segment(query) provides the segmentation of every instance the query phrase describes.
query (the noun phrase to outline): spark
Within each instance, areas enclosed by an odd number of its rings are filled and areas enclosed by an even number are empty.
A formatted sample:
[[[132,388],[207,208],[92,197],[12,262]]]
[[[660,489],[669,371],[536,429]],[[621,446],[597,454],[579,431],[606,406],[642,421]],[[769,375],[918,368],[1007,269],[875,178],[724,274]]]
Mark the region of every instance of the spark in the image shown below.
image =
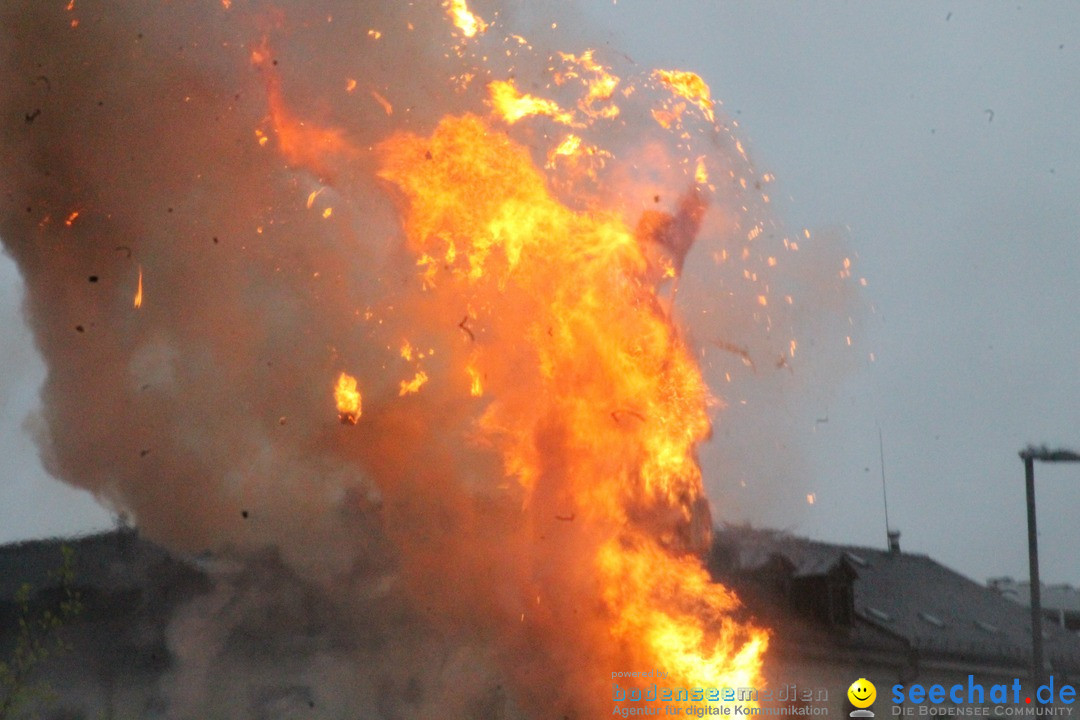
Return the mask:
[[[133,301],[133,305],[135,309],[141,308],[143,301],[143,272],[140,264],[138,271],[137,289]]]

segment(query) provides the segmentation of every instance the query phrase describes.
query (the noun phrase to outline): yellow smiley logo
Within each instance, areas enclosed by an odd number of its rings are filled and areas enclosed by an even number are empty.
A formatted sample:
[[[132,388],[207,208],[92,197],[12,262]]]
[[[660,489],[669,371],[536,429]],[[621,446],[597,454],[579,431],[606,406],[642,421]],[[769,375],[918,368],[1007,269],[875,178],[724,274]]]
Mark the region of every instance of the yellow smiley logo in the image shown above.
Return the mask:
[[[876,688],[871,682],[864,678],[861,678],[852,683],[848,689],[847,694],[850,703],[857,708],[868,708],[873,704],[876,698]]]

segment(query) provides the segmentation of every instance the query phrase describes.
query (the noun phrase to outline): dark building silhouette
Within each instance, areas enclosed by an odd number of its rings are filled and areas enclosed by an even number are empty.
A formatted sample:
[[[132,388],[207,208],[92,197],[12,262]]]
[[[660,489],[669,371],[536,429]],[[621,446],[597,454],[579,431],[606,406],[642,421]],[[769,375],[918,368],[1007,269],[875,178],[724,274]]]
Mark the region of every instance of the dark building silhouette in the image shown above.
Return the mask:
[[[901,552],[897,537],[888,550],[815,542],[779,532],[729,526],[716,533],[709,565],[714,577],[732,586],[759,623],[773,630],[766,668],[771,684],[793,683],[827,686],[837,692],[833,713],[846,714],[843,692],[856,678],[865,677],[877,684],[880,706],[888,700],[886,690],[895,683],[966,684],[969,673],[986,685],[1018,679],[1026,683],[1031,667],[1031,631],[1029,610],[923,555]],[[1060,627],[1044,627],[1046,674],[1075,685],[1080,678],[1080,639]]]
[[[81,613],[59,631],[71,650],[40,665],[37,679],[46,680],[57,695],[37,716],[52,720],[170,717],[163,681],[178,664],[169,649],[177,615],[232,613],[222,626],[218,652],[223,664],[211,671],[211,682],[236,690],[236,705],[249,718],[319,717],[319,688],[297,679],[314,651],[338,643],[347,654],[351,642],[347,616],[294,576],[270,552],[243,565],[209,557],[178,558],[140,537],[133,529],[121,530],[77,539],[31,541],[0,547],[0,658],[9,658],[17,640],[20,609],[15,599],[22,583],[31,585],[31,613],[54,607],[63,597],[55,573],[62,561],[61,544],[73,547],[75,560],[74,586],[84,604]],[[1026,607],[945,567],[926,556],[901,552],[898,541],[888,550],[816,542],[772,531],[729,526],[716,532],[708,565],[715,578],[734,588],[744,604],[741,613],[772,632],[765,670],[770,689],[794,687],[815,694],[814,704],[828,707],[829,715],[847,717],[846,687],[862,676],[878,686],[878,717],[889,715],[889,689],[894,683],[965,684],[970,673],[987,685],[1027,679],[1030,663],[1030,619]],[[1060,683],[1080,680],[1080,638],[1058,626],[1045,627],[1047,669]],[[208,601],[222,581],[231,585],[224,598],[259,598],[253,603]],[[221,667],[244,667],[246,675],[230,677]],[[800,704],[792,697],[781,697],[781,704]]]

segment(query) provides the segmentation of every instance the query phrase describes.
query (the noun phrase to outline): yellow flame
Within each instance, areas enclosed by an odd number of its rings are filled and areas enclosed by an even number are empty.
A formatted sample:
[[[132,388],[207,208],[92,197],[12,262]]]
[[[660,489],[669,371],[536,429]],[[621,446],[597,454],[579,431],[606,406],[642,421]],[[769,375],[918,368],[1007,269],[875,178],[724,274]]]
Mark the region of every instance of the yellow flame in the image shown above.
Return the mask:
[[[428,375],[423,371],[418,371],[412,380],[408,381],[403,381],[400,383],[399,396],[418,393],[421,387],[428,382]]]
[[[473,363],[473,360],[465,367],[471,379],[470,388],[470,395],[473,397],[481,397],[483,394],[483,386],[480,372]]]
[[[582,144],[582,140],[579,136],[572,134],[568,134],[552,152],[553,156],[570,156],[578,153]]]
[[[676,70],[657,70],[652,74],[675,94],[686,99],[698,106],[709,121],[714,121],[713,110],[714,105],[709,88],[702,78],[693,72]]]
[[[705,185],[708,184],[709,177],[705,162],[705,156],[700,156],[697,160],[695,174],[695,182],[701,185]]]
[[[587,90],[585,97],[580,100],[579,107],[589,117],[610,119],[619,116],[620,108],[614,104],[606,104],[612,97],[621,79],[611,73],[608,69],[594,60],[592,49],[579,55],[560,52],[560,57],[567,62],[577,66],[592,76],[590,80],[582,78]],[[560,75],[561,80],[580,76],[574,69]]]
[[[338,377],[334,391],[335,400],[341,423],[355,425],[362,414],[362,401],[361,394],[357,388],[357,379],[343,371]]]
[[[484,20],[470,11],[465,0],[448,0],[442,4],[447,10],[453,23],[467,39],[485,31],[488,27]]]
[[[553,101],[537,97],[519,92],[512,79],[507,81],[494,81],[488,84],[490,103],[497,114],[509,124],[513,124],[526,117],[539,115],[550,117],[556,121],[565,125],[574,125],[572,113],[566,112]]]

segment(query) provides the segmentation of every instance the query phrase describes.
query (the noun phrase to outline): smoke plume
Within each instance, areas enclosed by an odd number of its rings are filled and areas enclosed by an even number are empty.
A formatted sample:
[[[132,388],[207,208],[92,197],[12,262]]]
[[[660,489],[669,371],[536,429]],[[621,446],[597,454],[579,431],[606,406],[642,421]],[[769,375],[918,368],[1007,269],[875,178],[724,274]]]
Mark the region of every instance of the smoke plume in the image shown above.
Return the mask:
[[[801,363],[799,302],[845,295],[850,271],[836,255],[801,263],[801,242],[768,217],[772,177],[756,172],[713,100],[684,74],[651,73],[614,54],[586,53],[589,34],[565,8],[556,23],[531,4],[205,1],[186,3],[7,0],[1,3],[0,236],[26,282],[25,313],[48,368],[36,436],[47,471],[132,517],[142,533],[176,551],[233,559],[212,593],[181,611],[169,633],[175,665],[163,681],[170,717],[279,716],[305,706],[317,717],[594,717],[609,710],[610,674],[685,652],[725,660],[709,670],[711,681],[755,679],[763,634],[739,620],[735,598],[704,582],[695,554],[707,547],[711,521],[695,457],[736,383],[771,383]],[[357,378],[363,405],[354,425],[340,422],[331,391],[341,372]],[[508,207],[548,213],[537,220],[502,217]],[[474,220],[492,233],[490,246],[475,241]],[[475,150],[486,154],[473,165],[457,161]],[[499,107],[500,91],[517,110]]]

